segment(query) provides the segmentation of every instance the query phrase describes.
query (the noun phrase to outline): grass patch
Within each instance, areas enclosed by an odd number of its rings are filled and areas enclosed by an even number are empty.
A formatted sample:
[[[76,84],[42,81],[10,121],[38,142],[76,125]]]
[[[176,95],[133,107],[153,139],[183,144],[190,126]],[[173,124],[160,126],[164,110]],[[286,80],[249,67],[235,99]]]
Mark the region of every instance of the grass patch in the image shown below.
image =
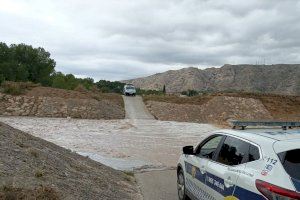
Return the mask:
[[[130,171],[125,171],[127,172],[123,172],[128,176],[134,177],[134,173]]]
[[[133,182],[137,181],[136,180],[134,176],[134,173],[130,171],[125,171],[127,172],[123,172],[125,173],[125,177],[124,177],[126,181]]]

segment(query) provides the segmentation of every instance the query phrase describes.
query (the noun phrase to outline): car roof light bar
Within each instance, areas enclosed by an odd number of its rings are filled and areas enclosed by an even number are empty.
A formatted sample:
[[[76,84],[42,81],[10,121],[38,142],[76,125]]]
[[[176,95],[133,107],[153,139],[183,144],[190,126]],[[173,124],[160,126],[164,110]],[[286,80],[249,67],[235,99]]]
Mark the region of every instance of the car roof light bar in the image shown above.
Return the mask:
[[[256,126],[273,127],[280,127],[284,130],[288,129],[286,128],[300,127],[300,122],[290,121],[245,121],[233,120],[229,122],[232,124],[232,129],[240,128],[243,130],[248,126]]]

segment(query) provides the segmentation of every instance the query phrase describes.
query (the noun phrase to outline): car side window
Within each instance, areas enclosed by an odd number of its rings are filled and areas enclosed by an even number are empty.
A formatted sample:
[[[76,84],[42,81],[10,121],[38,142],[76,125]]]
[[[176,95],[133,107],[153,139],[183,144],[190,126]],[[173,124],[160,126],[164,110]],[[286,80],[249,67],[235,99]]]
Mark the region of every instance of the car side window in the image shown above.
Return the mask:
[[[227,136],[220,150],[219,154],[217,158],[217,162],[227,165],[232,166],[242,164],[246,162],[247,162],[250,145],[250,144],[246,142],[239,139],[228,136]]]
[[[250,162],[255,161],[260,159],[260,157],[259,148],[255,146],[250,144],[249,151],[249,157],[248,162]]]
[[[204,157],[210,159],[212,159],[223,137],[224,136],[219,135],[210,139],[200,147],[199,148],[197,153],[200,157]]]

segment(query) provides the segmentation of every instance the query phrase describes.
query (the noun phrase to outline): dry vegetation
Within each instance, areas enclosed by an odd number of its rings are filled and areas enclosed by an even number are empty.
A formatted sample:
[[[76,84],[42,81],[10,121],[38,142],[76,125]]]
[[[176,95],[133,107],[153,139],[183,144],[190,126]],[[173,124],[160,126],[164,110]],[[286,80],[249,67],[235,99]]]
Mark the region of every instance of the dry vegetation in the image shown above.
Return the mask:
[[[6,81],[2,83],[0,89],[1,92],[12,95],[19,95],[24,94],[28,91],[35,87],[37,87],[41,85],[39,84],[35,84],[31,82],[16,82]]]

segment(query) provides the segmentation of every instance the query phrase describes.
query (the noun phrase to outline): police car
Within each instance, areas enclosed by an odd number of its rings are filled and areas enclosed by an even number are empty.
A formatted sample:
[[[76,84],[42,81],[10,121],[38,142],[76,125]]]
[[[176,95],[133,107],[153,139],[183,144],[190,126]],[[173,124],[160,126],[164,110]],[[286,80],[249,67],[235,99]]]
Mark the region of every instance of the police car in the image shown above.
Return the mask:
[[[286,130],[268,128],[262,129],[230,130],[218,130],[208,137],[195,148],[192,146],[187,146],[183,148],[183,153],[179,160],[177,170],[177,180],[178,196],[180,200],[192,199],[205,200],[268,200],[289,200],[300,199],[300,129],[292,129]],[[294,126],[299,126],[299,122],[284,123],[284,125],[280,124],[284,129]],[[245,129],[247,124],[240,126]]]

